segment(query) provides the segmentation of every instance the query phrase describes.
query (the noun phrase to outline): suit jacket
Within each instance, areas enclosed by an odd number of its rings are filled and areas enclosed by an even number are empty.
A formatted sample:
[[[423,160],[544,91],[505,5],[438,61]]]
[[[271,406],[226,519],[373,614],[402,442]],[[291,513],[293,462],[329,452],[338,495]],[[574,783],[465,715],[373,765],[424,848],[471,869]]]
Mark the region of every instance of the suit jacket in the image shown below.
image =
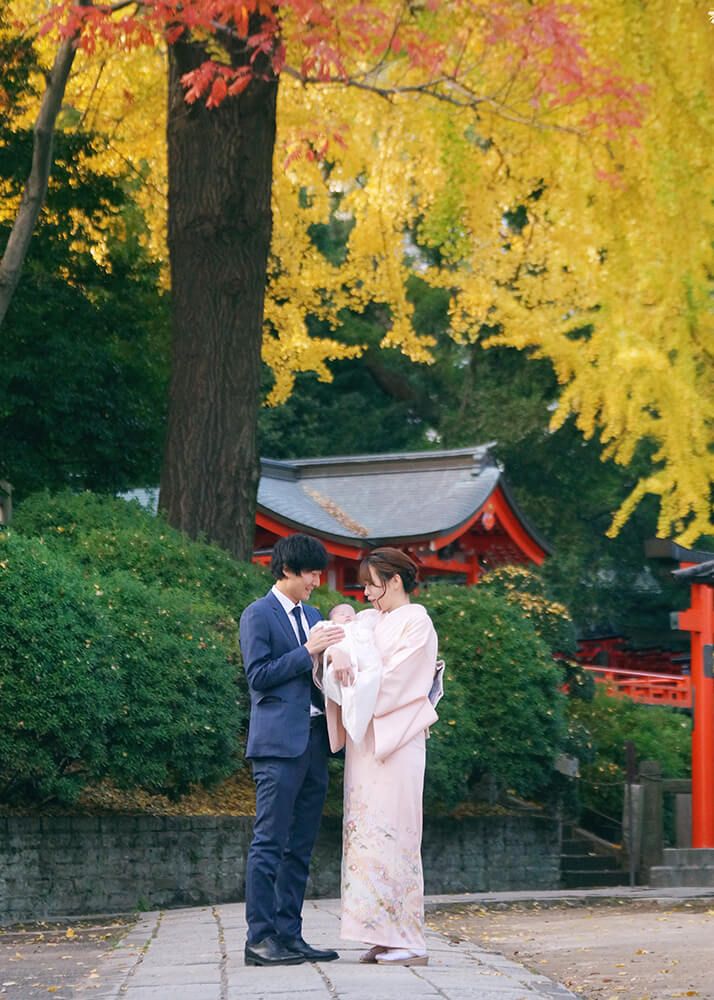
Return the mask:
[[[246,753],[247,757],[271,757],[288,758],[300,756],[305,750],[309,741],[312,659],[306,648],[300,644],[283,608],[270,591],[266,596],[250,604],[241,615],[239,632],[240,644],[251,697],[250,725]],[[322,618],[314,607],[302,604],[309,628]]]

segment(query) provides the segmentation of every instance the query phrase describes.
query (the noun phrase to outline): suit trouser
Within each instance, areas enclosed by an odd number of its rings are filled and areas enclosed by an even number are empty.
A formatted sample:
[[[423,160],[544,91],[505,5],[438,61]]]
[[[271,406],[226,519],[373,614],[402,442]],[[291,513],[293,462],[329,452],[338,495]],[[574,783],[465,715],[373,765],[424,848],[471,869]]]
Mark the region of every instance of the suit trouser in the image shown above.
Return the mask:
[[[256,819],[246,867],[246,916],[248,927],[247,943],[256,943],[273,934],[294,938],[302,933],[302,909],[311,856],[318,831],[328,783],[327,759],[329,746],[324,715],[311,722],[308,745],[304,753],[296,758],[254,758],[252,762],[256,791]]]

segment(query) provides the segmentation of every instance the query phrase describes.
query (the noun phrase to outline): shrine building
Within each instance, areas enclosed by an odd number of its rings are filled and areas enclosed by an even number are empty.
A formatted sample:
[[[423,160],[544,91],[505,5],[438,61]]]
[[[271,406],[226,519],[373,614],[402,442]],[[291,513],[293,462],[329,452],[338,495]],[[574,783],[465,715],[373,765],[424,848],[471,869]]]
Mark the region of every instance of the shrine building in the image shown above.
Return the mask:
[[[409,554],[419,564],[421,579],[475,584],[484,572],[502,564],[524,563],[541,564],[551,549],[536,532],[516,505],[502,472],[490,454],[489,445],[451,450],[287,460],[262,459],[257,505],[254,561],[268,563],[275,539],[298,531],[320,538],[330,555],[325,580],[329,587],[351,597],[362,596],[357,577],[359,562],[370,549],[383,545],[396,546]]]

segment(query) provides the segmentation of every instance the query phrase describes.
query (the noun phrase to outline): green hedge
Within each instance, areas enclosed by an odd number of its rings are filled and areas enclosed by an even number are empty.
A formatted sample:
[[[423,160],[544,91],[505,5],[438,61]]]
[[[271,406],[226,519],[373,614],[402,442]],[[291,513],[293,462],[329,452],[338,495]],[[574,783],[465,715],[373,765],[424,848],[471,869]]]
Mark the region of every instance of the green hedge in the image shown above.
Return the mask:
[[[136,502],[86,492],[78,494],[65,491],[53,495],[46,492],[36,493],[24,500],[14,516],[13,531],[42,538],[52,548],[65,551],[91,572],[104,574],[123,569],[145,584],[177,589],[213,600],[238,616],[245,606],[268,589],[272,578],[264,568],[235,560],[231,555],[216,546],[193,541],[167,524],[163,517],[150,514]]]
[[[230,774],[239,765],[240,738],[246,723],[247,703],[241,692],[236,636],[237,621],[223,608],[179,590],[146,586],[124,571],[107,576],[102,583],[106,627],[98,642],[100,657],[113,673],[118,699],[117,710],[107,725],[107,742],[111,752],[106,774],[121,787],[138,786],[171,794],[184,792],[192,782],[212,783]]]
[[[102,774],[109,764],[110,750],[106,739],[108,721],[116,714],[117,699],[110,666],[100,655],[96,644],[103,631],[104,609],[78,567],[37,541],[0,533],[0,799],[14,801],[72,800],[82,788],[87,775]]]
[[[577,644],[575,627],[569,611],[563,604],[553,599],[549,592],[540,570],[521,565],[507,565],[494,570],[484,576],[479,587],[501,595],[509,602],[518,606],[537,634],[547,645],[553,656],[557,657],[564,672],[564,680],[571,697],[589,700],[594,696],[594,682],[591,674],[580,666],[575,658]],[[587,738],[573,726],[565,751],[576,756],[587,754]]]
[[[27,498],[18,510],[12,532],[1,536],[0,582],[0,800],[16,802],[73,801],[87,782],[108,777],[121,787],[140,787],[176,796],[194,782],[212,783],[240,767],[248,704],[237,641],[237,618],[245,605],[266,591],[271,580],[264,569],[240,563],[216,547],[190,541],[136,504],[108,497],[67,492],[54,496],[44,493]]]
[[[552,765],[567,735],[564,713],[564,697],[559,690],[564,676],[519,606],[498,593],[483,587],[431,586],[424,601],[438,633],[440,654],[446,662],[445,695],[439,706],[440,721],[432,728],[428,748],[426,793],[429,804],[450,807],[467,798],[474,784],[488,775],[497,785],[527,796],[546,793],[557,780]]]
[[[178,794],[192,782],[212,782],[240,766],[248,704],[235,624],[244,606],[267,591],[272,579],[264,569],[240,563],[216,547],[189,540],[134,503],[96,495],[63,493],[30,496],[19,506],[11,535],[3,539],[0,654],[1,797],[18,800],[73,799],[86,781],[109,776],[116,784]],[[561,690],[563,674],[550,655],[553,646],[562,646],[571,625],[561,609],[551,606],[532,580],[504,574],[475,589],[432,585],[425,600],[439,635],[441,654],[447,662],[446,691],[428,746],[427,803],[444,809],[463,801],[483,776],[522,795],[545,794],[557,784],[552,760],[568,741]],[[323,588],[313,598],[323,613],[342,597]]]

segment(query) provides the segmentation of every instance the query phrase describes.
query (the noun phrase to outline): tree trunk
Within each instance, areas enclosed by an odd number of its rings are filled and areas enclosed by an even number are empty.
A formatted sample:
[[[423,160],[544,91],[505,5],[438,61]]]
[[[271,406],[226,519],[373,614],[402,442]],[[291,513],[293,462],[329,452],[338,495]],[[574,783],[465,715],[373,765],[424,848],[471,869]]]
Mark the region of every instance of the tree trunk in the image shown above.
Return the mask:
[[[180,42],[170,47],[168,130],[168,230],[172,291],[172,367],[167,438],[161,479],[160,504],[171,524],[194,538],[202,536],[244,559],[252,555],[259,462],[257,451],[257,418],[260,401],[260,363],[264,300],[272,221],[271,207],[272,161],[275,137],[277,80],[254,80],[243,94],[209,111],[201,101],[187,106],[180,77],[208,58],[200,44]]]
[[[79,32],[60,42],[53,66],[47,77],[47,83],[34,129],[32,164],[19,207],[0,265],[0,326],[4,319],[20,279],[34,229],[45,200],[52,164],[53,141],[57,116],[60,111],[72,65],[76,54],[76,44]]]

